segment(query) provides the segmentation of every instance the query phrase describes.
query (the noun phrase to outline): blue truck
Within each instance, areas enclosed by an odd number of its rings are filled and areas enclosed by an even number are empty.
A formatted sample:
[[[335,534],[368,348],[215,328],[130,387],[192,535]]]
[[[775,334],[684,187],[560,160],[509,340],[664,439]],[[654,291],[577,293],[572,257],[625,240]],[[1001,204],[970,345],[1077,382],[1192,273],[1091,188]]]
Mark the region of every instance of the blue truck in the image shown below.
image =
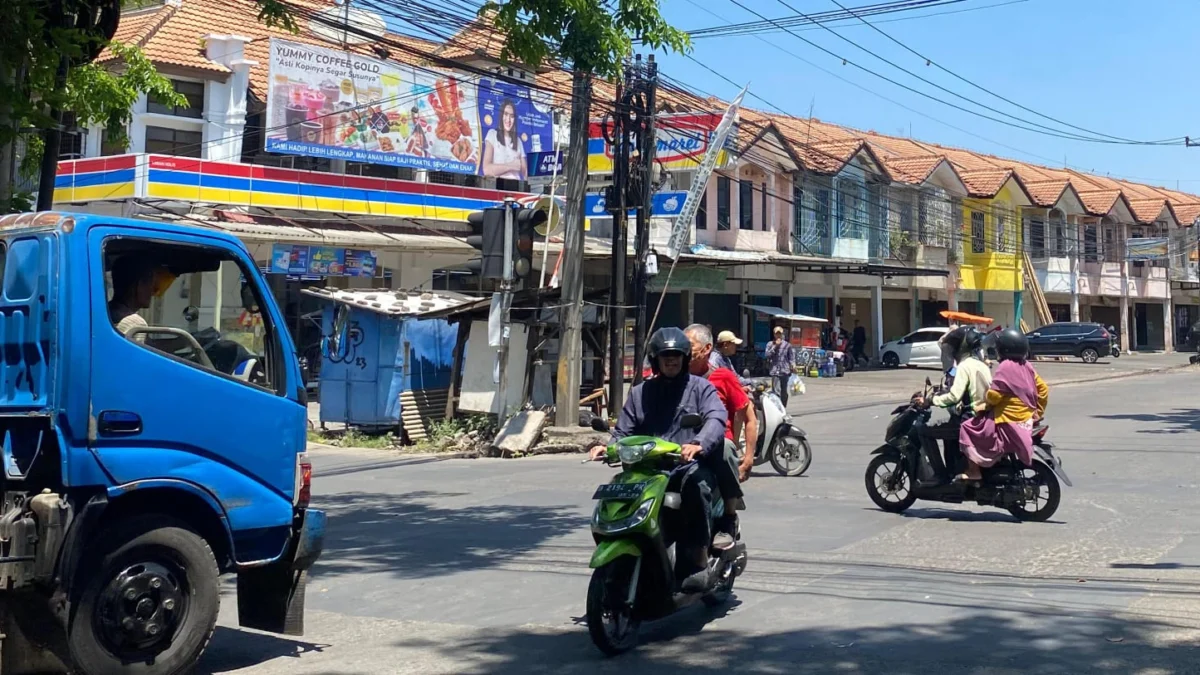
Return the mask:
[[[53,212],[0,216],[0,438],[4,465],[0,477],[0,630],[6,635],[0,667],[5,675],[21,672],[15,654],[53,652],[85,674],[173,675],[195,666],[214,631],[220,600],[220,575],[236,574],[238,619],[242,626],[283,634],[301,633],[306,574],[322,551],[326,515],[309,507],[312,470],[306,455],[307,405],[305,384],[282,313],[244,244],[219,230],[164,222]]]

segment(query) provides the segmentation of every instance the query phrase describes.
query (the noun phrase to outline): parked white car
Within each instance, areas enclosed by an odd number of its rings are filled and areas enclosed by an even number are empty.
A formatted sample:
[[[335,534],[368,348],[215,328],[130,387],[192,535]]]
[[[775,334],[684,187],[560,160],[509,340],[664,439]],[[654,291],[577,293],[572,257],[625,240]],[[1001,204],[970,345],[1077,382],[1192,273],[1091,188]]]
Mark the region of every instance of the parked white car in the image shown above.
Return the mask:
[[[912,366],[931,366],[940,368],[941,364],[940,348],[938,342],[940,338],[949,332],[949,327],[930,327],[917,330],[899,339],[887,343],[882,346],[880,351],[882,364],[887,367]]]

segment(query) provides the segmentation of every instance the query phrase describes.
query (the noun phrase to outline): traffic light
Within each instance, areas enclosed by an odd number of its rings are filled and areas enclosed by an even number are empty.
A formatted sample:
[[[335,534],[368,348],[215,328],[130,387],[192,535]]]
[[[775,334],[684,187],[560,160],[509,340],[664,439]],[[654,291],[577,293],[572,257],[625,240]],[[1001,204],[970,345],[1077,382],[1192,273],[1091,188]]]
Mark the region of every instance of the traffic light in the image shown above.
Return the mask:
[[[514,228],[513,276],[520,278],[529,275],[532,270],[533,244],[536,230],[547,222],[547,212],[541,209],[525,208],[515,210],[513,214]]]
[[[482,257],[468,262],[466,268],[486,279],[499,279],[503,277],[504,249],[505,211],[503,207],[493,207],[470,213],[467,219],[474,233],[466,238],[467,243],[480,251]]]

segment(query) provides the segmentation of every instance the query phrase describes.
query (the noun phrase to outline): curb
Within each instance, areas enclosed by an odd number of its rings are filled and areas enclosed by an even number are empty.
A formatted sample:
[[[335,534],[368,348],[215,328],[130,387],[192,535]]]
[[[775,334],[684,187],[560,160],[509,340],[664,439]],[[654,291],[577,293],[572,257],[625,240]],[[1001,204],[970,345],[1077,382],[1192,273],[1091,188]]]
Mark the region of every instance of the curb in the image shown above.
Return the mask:
[[[335,453],[345,451],[361,454],[386,454],[398,459],[436,459],[440,460],[461,459],[475,459],[481,456],[477,453],[465,451],[438,453],[411,453],[390,449],[374,448],[355,446],[337,446],[312,442],[308,442],[306,450],[314,450],[331,451]]]

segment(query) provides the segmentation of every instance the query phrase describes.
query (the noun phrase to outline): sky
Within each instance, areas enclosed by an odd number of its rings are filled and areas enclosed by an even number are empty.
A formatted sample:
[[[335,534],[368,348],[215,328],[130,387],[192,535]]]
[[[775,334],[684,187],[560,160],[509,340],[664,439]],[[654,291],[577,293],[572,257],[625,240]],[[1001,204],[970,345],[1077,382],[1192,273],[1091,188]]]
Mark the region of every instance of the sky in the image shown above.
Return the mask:
[[[1200,142],[1200,38],[1200,1],[1191,0],[966,0],[955,4],[868,19],[897,40],[958,75],[1037,112],[1096,132],[1138,140],[1157,140],[1191,135]],[[751,84],[746,104],[757,109],[813,117],[837,124],[974,150],[1034,163],[1120,177],[1200,194],[1200,147],[1102,144],[1047,136],[977,117],[897,87],[804,43],[798,35],[875,72],[964,107],[1002,118],[1004,112],[1059,129],[1054,122],[1014,107],[943,72],[859,21],[853,21],[835,26],[836,33],[929,80],[980,103],[981,108],[917,80],[820,27],[799,27],[787,32],[694,40],[691,56],[734,82]],[[839,9],[833,0],[660,0],[662,13],[672,25],[685,30],[761,20],[737,2],[771,19]],[[683,55],[659,54],[660,72],[703,93],[731,99],[739,89]],[[837,0],[848,8],[868,4],[871,0]],[[953,11],[958,13],[900,20],[893,19]]]

